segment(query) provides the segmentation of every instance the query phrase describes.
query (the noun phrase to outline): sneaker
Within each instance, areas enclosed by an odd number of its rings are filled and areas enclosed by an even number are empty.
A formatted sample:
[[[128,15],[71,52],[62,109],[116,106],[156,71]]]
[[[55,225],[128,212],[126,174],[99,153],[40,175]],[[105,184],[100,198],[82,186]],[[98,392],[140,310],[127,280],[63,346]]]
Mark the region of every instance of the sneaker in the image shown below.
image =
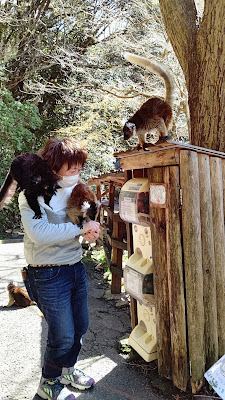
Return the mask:
[[[53,380],[47,380],[40,384],[38,388],[37,393],[42,399],[53,400],[75,400],[75,396],[57,379]]]
[[[75,388],[80,389],[78,390],[83,390],[91,388],[94,384],[95,383],[94,379],[89,376],[87,376],[84,372],[80,370],[75,368],[72,374],[63,374],[60,380],[61,383],[64,384],[69,385],[69,384]]]

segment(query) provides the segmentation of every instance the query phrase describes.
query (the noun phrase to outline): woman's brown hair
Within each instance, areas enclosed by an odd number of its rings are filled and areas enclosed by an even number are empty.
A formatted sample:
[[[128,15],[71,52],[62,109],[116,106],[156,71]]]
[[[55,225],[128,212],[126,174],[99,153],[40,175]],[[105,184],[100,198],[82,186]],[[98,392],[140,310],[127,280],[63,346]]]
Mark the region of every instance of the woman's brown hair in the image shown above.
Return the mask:
[[[87,151],[82,148],[73,138],[49,138],[45,144],[42,150],[39,151],[39,155],[45,160],[47,161],[52,170],[58,172],[64,164],[68,163],[68,170],[73,166],[79,165],[83,166],[87,159],[88,155]]]

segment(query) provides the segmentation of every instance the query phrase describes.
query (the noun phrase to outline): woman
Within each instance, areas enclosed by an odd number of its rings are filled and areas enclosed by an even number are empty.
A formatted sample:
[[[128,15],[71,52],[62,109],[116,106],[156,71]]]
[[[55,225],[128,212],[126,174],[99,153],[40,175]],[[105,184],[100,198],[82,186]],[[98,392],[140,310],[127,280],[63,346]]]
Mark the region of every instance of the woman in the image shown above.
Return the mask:
[[[91,221],[83,223],[83,229],[69,222],[66,213],[67,201],[73,188],[78,181],[80,172],[88,156],[87,152],[76,144],[74,140],[66,138],[62,139],[53,138],[48,140],[40,153],[41,157],[47,161],[53,172],[60,177],[59,183],[60,187],[50,201],[50,206],[46,205],[43,198],[39,198],[42,214],[42,219],[34,219],[34,212],[28,205],[22,191],[19,196],[19,205],[24,231],[24,251],[26,260],[28,264],[28,279],[29,294],[44,314],[48,325],[48,339],[45,353],[41,379],[37,393],[42,399],[57,400],[74,400],[75,396],[64,385],[70,385],[81,390],[90,388],[94,383],[93,379],[74,367],[81,348],[82,338],[88,327],[87,279],[84,265],[81,261],[82,257],[82,249],[78,238],[82,234],[87,241],[93,241],[98,238],[100,229],[98,222]]]

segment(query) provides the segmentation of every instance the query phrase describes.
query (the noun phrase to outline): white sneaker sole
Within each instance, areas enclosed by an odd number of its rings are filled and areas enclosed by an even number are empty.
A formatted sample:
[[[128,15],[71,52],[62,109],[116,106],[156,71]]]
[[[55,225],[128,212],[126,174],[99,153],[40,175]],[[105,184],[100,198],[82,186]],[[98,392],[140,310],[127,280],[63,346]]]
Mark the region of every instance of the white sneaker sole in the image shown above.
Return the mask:
[[[89,386],[85,386],[81,385],[78,383],[67,380],[64,378],[63,378],[59,381],[63,384],[66,385],[70,385],[75,388],[79,390],[85,390],[89,389],[94,385]]]
[[[86,390],[91,388],[92,387],[93,387],[93,385],[91,386],[87,386],[85,387],[81,385],[80,385],[77,383],[75,383],[71,382],[71,386],[77,389],[82,390]]]

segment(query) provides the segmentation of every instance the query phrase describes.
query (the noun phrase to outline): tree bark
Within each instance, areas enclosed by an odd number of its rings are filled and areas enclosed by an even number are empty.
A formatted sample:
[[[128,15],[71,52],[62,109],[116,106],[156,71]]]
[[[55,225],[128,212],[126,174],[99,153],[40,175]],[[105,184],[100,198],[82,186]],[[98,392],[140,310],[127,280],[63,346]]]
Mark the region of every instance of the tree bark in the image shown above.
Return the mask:
[[[198,21],[194,0],[160,0],[160,6],[163,17],[166,30],[177,57],[183,70],[186,81],[189,97],[189,102],[191,125],[191,133],[190,140],[191,144],[209,148],[220,151],[225,151],[225,139],[224,135],[225,117],[224,109],[225,105],[225,82],[224,71],[225,49],[225,7],[224,0],[219,0],[205,1],[204,17]]]

